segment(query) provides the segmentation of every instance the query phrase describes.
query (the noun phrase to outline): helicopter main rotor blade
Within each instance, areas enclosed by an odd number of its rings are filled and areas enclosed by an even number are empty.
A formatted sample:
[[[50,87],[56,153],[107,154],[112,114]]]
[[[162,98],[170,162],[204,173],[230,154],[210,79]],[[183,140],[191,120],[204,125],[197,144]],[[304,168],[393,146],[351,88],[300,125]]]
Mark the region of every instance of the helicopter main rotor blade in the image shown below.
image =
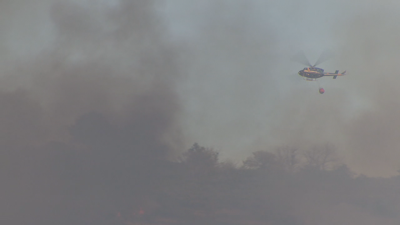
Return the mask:
[[[323,52],[322,53],[317,61],[313,66],[314,67],[332,58],[335,55],[330,51],[327,50]]]
[[[309,62],[303,51],[301,51],[292,57],[292,61],[294,61],[310,67],[312,67],[312,66]]]

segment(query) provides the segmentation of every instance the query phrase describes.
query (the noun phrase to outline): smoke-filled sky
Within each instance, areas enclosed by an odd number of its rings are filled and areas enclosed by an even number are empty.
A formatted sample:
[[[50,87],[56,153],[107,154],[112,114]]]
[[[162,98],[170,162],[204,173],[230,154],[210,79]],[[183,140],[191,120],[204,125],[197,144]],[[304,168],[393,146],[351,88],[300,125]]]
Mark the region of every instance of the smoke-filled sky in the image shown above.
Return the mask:
[[[179,117],[173,124],[181,129],[181,137],[173,143],[184,147],[196,142],[213,147],[221,152],[223,158],[230,158],[239,162],[252,151],[266,149],[271,146],[290,145],[305,147],[328,142],[336,145],[348,164],[357,172],[375,176],[385,176],[397,174],[398,167],[397,156],[397,107],[396,42],[398,38],[396,11],[400,5],[394,1],[378,4],[371,1],[279,1],[205,1],[197,2],[179,1],[159,1],[143,4],[146,10],[153,10],[152,15],[148,16],[141,9],[134,13],[122,8],[119,1],[70,1],[43,0],[39,1],[2,1],[1,6],[1,55],[5,88],[28,87],[41,102],[62,111],[65,122],[89,108],[86,101],[91,101],[91,106],[110,110],[103,100],[97,100],[87,96],[96,92],[90,89],[71,91],[77,85],[83,88],[86,82],[95,82],[97,87],[107,87],[109,93],[105,94],[116,108],[121,107],[129,98],[127,92],[143,91],[149,82],[167,79],[175,93],[181,107]],[[315,62],[322,51],[331,50],[336,57],[320,65],[327,71],[346,70],[348,75],[335,80],[320,78],[320,85],[326,89],[325,95],[318,94],[318,83],[302,81],[296,72],[304,66],[289,59],[300,50],[304,51],[311,62]],[[168,42],[164,55],[175,65],[158,68],[148,65],[153,71],[132,84],[101,74],[108,69],[97,68],[110,65],[123,77],[129,79],[135,76],[131,70],[141,70],[136,66],[142,59],[143,51],[153,48],[148,54],[160,55],[158,45],[153,43],[154,39],[158,42]],[[87,60],[97,71],[84,81],[44,75],[55,69],[48,65],[60,60],[82,65],[72,70],[87,70]],[[173,73],[174,79],[151,77],[158,72]],[[70,91],[77,97],[79,103],[66,99]],[[58,93],[68,103],[62,103],[54,92]],[[132,44],[141,37],[144,43]],[[147,26],[153,26],[151,33],[146,31]]]
[[[0,171],[1,189],[0,218],[4,224],[125,224],[144,210],[155,212],[147,219],[177,218],[190,222],[189,213],[209,207],[212,214],[221,209],[232,218],[258,216],[258,220],[280,225],[327,224],[398,224],[397,177],[352,179],[345,166],[331,172],[304,169],[296,175],[268,167],[264,170],[239,169],[229,164],[216,164],[215,154],[206,155],[204,165],[181,154],[196,142],[219,151],[220,161],[228,159],[238,166],[255,151],[264,150],[272,152],[278,147],[303,151],[331,146],[352,171],[370,176],[387,177],[397,175],[400,164],[399,118],[397,59],[400,55],[398,22],[400,3],[388,1],[377,3],[370,1],[261,1],[208,0],[204,1],[164,0],[36,0],[0,0]],[[337,79],[321,78],[319,84],[327,90],[324,95],[318,94],[318,83],[305,81],[296,73],[305,66],[290,60],[301,49],[313,64],[324,50],[331,50],[336,57],[320,65],[327,71],[347,70],[347,75]],[[274,165],[274,155],[254,154]],[[312,214],[318,209],[318,217]],[[248,161],[257,163],[257,158]]]
[[[203,1],[199,3],[183,1],[169,1],[166,10],[171,31],[177,41],[190,48],[191,54],[187,57],[189,68],[184,84],[179,87],[185,102],[184,129],[189,138],[220,150],[223,157],[235,157],[240,159],[250,151],[265,149],[269,146],[289,145],[306,147],[326,142],[336,145],[348,164],[357,172],[375,176],[387,176],[396,174],[399,167],[398,157],[397,110],[397,83],[396,66],[398,31],[397,26],[398,18],[396,11],[400,6],[395,0],[378,4],[371,1],[309,1]],[[319,65],[327,71],[347,70],[347,76],[337,79],[323,78],[318,82],[327,92],[323,95],[318,94],[318,83],[303,81],[296,73],[304,66],[289,59],[301,49],[313,64],[325,49],[335,53],[335,58]]]

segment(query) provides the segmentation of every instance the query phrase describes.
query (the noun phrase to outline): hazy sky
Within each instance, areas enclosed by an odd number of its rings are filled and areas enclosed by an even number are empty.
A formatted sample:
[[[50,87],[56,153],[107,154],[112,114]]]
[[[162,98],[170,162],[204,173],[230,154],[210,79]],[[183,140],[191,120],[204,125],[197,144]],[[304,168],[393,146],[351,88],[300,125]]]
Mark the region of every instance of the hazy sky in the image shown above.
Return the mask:
[[[400,109],[398,62],[400,55],[399,3],[392,1],[379,2],[367,1],[261,1],[207,0],[203,1],[123,0],[6,0],[0,2],[0,177],[2,183],[0,217],[5,224],[94,224],[99,225],[126,224],[137,219],[184,218],[200,209],[213,215],[220,210],[234,210],[231,219],[248,215],[261,215],[259,219],[277,224],[398,224],[398,176],[390,178],[352,177],[352,171],[372,176],[396,176],[400,167],[399,113]],[[282,151],[276,155],[260,152],[251,157],[253,152],[261,150],[274,151],[276,147],[286,150],[326,150],[327,145],[336,147],[346,165],[329,171],[297,165],[298,172],[293,173],[293,157]],[[324,50],[331,50],[336,57],[320,65],[325,71],[347,70],[347,75],[336,79],[322,78],[319,83],[327,92],[319,95],[317,82],[306,82],[296,73],[305,66],[290,60],[302,49],[313,64]],[[222,161],[228,159],[238,163],[246,158],[262,166],[249,169],[236,167]],[[215,148],[220,154],[197,147],[187,151],[195,142],[202,146]],[[216,218],[205,216],[211,221]]]
[[[375,175],[394,175],[400,166],[397,158],[400,154],[397,150],[400,144],[397,137],[399,121],[397,115],[398,106],[397,75],[398,39],[400,35],[397,24],[400,19],[396,12],[400,7],[396,1],[387,1],[383,4],[372,1],[326,1],[308,0],[299,2],[294,0],[280,1],[251,1],[215,0],[197,1],[171,0],[157,3],[160,14],[159,20],[166,26],[165,32],[179,51],[178,56],[182,74],[175,82],[183,108],[179,121],[184,137],[180,142],[185,149],[195,142],[220,150],[222,158],[230,158],[239,162],[252,151],[283,145],[296,146],[303,148],[328,142],[335,144],[347,162],[355,171]],[[2,34],[0,47],[3,71],[15,71],[14,62],[27,60],[60,44],[55,37],[58,28],[54,25],[54,19],[70,16],[68,10],[59,11],[56,17],[52,11],[54,0],[34,1],[6,1],[0,10]],[[337,79],[322,78],[319,84],[327,90],[323,96],[318,93],[318,84],[302,80],[296,73],[305,66],[289,60],[298,50],[303,50],[311,62],[315,62],[321,52],[327,49],[333,51],[337,56],[319,66],[328,71],[347,70],[348,75]],[[97,28],[91,27],[94,35],[79,37],[85,40],[84,48],[90,49],[91,57],[116,54],[95,48],[92,40],[115,28],[101,13],[118,6],[117,1],[98,1],[88,0],[80,4],[91,11],[91,15],[81,16],[89,21],[96,21]],[[128,52],[117,60],[123,65],[134,64]],[[70,48],[72,60],[78,60],[85,56],[76,49]],[[26,85],[27,79],[13,80],[8,88]],[[102,45],[109,49],[112,45]]]
[[[397,89],[391,85],[399,81],[395,73],[397,66],[391,63],[398,55],[396,49],[398,33],[396,22],[400,19],[395,13],[400,4],[394,1],[388,1],[383,4],[370,1],[310,1],[203,1],[199,3],[183,1],[168,1],[166,11],[174,37],[183,44],[191,46],[192,51],[188,75],[180,87],[185,103],[184,129],[189,139],[220,150],[223,157],[236,156],[240,159],[249,152],[278,145],[293,145],[305,147],[327,142],[335,144],[348,162],[356,171],[376,175],[396,174],[399,166],[397,148],[399,143],[393,132],[397,132],[393,125],[398,121],[393,108],[388,108],[384,102],[397,102]],[[304,66],[289,60],[298,50],[303,50],[313,64],[323,50],[332,50],[336,57],[320,65],[326,71],[347,70],[348,75],[335,80],[323,77],[319,83],[327,92],[323,95],[318,94],[318,83],[303,81],[296,73]]]

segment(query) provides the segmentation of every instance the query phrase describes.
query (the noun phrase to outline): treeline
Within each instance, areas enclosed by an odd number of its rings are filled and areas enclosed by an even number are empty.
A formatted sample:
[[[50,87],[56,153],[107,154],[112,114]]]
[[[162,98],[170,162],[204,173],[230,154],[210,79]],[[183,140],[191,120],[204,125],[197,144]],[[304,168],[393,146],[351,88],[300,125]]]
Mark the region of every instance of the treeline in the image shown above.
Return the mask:
[[[138,206],[137,210],[143,210],[142,214],[120,214],[120,222],[128,222],[135,224],[239,224],[303,225],[311,225],[322,222],[324,218],[328,219],[334,207],[345,206],[352,210],[365,213],[373,217],[390,218],[397,221],[397,214],[400,210],[400,200],[396,193],[400,190],[400,178],[368,178],[364,176],[355,176],[337,156],[334,147],[329,145],[317,147],[301,152],[295,148],[279,148],[274,151],[257,151],[238,165],[231,162],[222,162],[218,160],[218,151],[195,144],[187,150],[177,162],[161,161],[153,188],[148,189],[142,206]],[[321,215],[315,215],[313,211],[319,211]]]

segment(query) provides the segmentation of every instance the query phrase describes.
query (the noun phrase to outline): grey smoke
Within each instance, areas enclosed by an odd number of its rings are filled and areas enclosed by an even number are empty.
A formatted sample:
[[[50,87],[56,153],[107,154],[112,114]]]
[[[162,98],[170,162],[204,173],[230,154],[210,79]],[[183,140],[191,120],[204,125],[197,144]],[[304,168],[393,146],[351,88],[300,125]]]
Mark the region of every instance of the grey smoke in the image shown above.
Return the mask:
[[[397,213],[399,209],[397,194],[398,178],[354,178],[347,167],[338,163],[332,171],[297,165],[288,172],[280,169],[280,155],[264,154],[268,166],[251,170],[240,168],[240,163],[253,152],[261,150],[273,151],[277,145],[304,151],[332,143],[349,168],[359,173],[377,176],[397,175],[397,136],[396,39],[396,16],[386,7],[370,10],[372,2],[356,8],[348,2],[323,3],[309,0],[301,4],[291,1],[279,2],[206,1],[199,3],[156,1],[112,1],[105,3],[43,0],[39,1],[3,1],[0,5],[1,53],[0,128],[2,199],[0,217],[7,224],[133,224],[142,208],[147,212],[140,222],[163,223],[156,219],[167,218],[178,224],[223,224],[262,221],[280,225],[345,224],[398,224]],[[349,75],[341,79],[320,81],[327,91],[323,96],[318,94],[316,85],[301,80],[296,73],[303,66],[290,63],[290,57],[300,49],[305,51],[312,63],[325,48],[335,49],[337,58],[322,65],[326,70],[347,69]],[[190,150],[201,155],[193,160],[177,160],[194,142],[213,147],[222,154],[216,154],[197,145]],[[302,12],[316,11],[315,17]],[[213,157],[201,157],[209,152]],[[234,163],[224,162],[229,157]]]
[[[4,66],[3,83],[5,91],[1,91],[0,100],[3,106],[0,111],[1,119],[2,172],[3,194],[2,217],[4,222],[10,224],[98,224],[106,219],[100,217],[111,213],[115,217],[117,212],[137,205],[137,201],[145,201],[147,193],[157,187],[157,170],[162,162],[176,153],[175,147],[179,145],[180,133],[177,120],[181,107],[174,85],[181,74],[182,67],[177,64],[176,50],[159,27],[160,23],[150,1],[122,1],[110,10],[106,7],[96,9],[72,2],[41,1],[42,8],[32,8],[48,16],[52,28],[44,38],[50,42],[33,57],[9,54],[19,59]],[[3,3],[17,13],[30,5],[26,4]],[[20,28],[30,30],[29,25],[41,27],[37,24],[19,24]],[[28,41],[34,44],[35,40],[33,35],[31,39],[21,36],[21,42]],[[22,19],[10,14],[9,20]],[[13,47],[3,43],[11,51]],[[5,26],[4,31],[12,32]]]

